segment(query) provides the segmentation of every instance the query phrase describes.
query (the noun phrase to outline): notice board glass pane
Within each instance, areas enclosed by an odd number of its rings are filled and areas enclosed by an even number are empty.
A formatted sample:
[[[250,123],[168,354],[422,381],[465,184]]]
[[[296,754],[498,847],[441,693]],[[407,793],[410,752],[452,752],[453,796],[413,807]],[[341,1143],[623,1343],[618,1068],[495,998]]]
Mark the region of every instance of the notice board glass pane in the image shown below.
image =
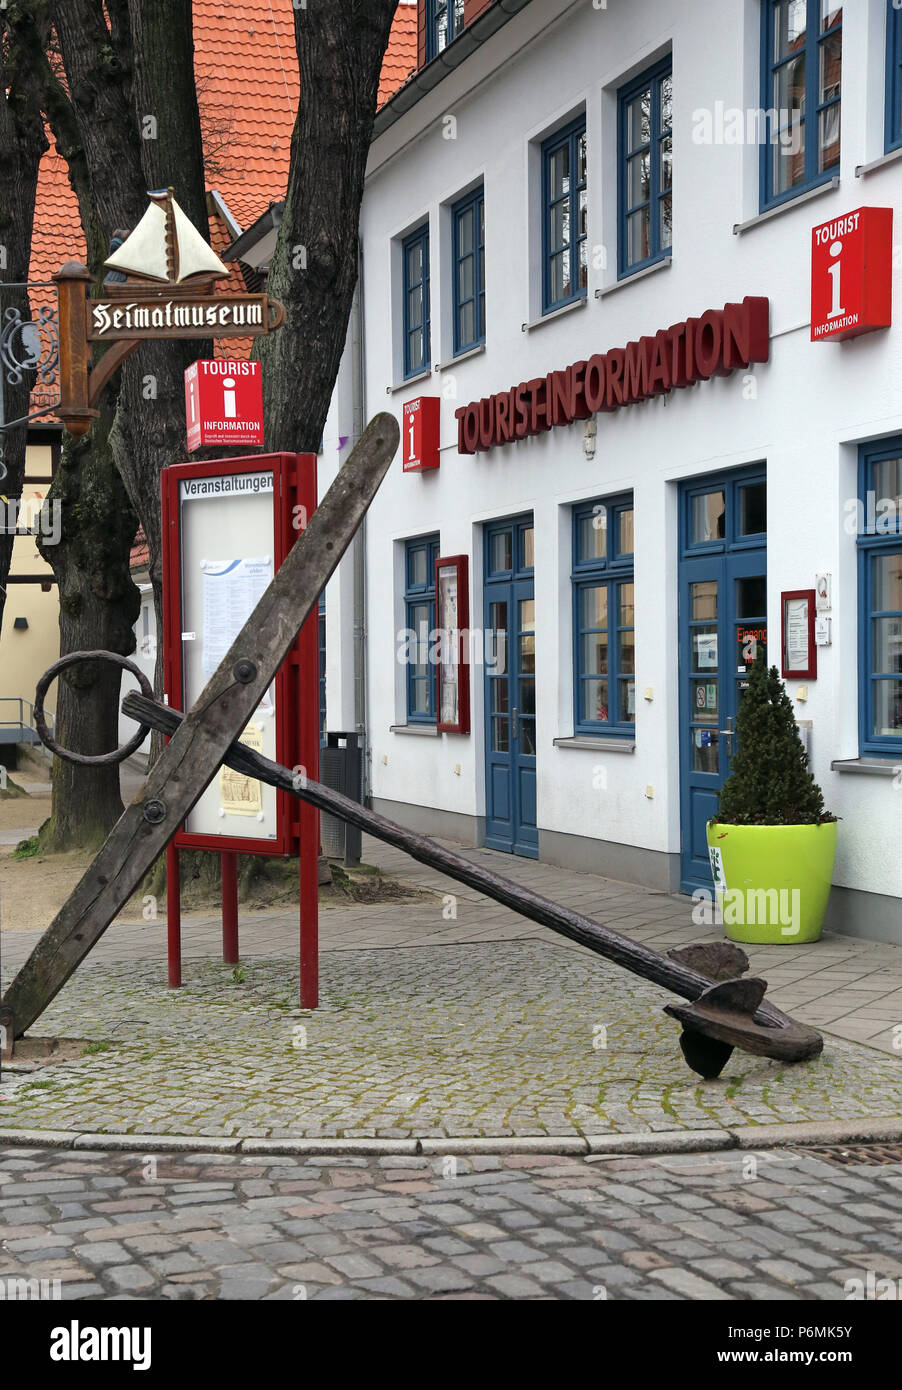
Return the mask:
[[[181,695],[183,710],[190,710],[274,575],[273,472],[256,471],[190,478],[181,482],[179,489],[182,595],[182,692],[172,692],[174,701]],[[191,834],[276,841],[277,834],[276,789],[221,768],[184,823]],[[275,686],[271,686],[241,738],[268,759],[276,759]]]

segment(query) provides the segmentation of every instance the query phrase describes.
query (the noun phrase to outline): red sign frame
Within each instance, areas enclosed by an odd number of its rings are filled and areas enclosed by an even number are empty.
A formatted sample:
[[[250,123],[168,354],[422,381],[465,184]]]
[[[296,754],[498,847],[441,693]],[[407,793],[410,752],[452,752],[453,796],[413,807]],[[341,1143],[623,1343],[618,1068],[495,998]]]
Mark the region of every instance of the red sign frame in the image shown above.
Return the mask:
[[[276,453],[171,465],[162,474],[164,653],[164,686],[170,704],[179,709],[183,701],[181,544],[179,484],[189,479],[222,475],[273,472],[273,546],[274,570],[278,570],[303,528],[295,528],[298,517],[306,524],[315,509],[317,494],[317,455]],[[276,760],[286,767],[303,767],[313,781],[319,778],[319,652],[318,613],[312,612],[275,679]],[[277,793],[277,838],[263,841],[249,837],[213,836],[180,829],[173,843],[178,847],[236,853],[288,857],[298,853],[306,812],[316,818],[315,837],[318,848],[318,812],[280,789]]]
[[[782,591],[781,596],[781,671],[784,679],[803,680],[813,680],[817,678],[817,648],[815,642],[815,616],[816,592],[814,588],[795,591]],[[808,604],[807,621],[808,663],[804,669],[787,668],[786,649],[786,612],[788,600],[806,600]]]
[[[441,681],[443,664],[440,658],[436,665],[435,705],[437,718],[437,733],[470,734],[470,703],[469,624],[468,555],[437,557],[435,564],[435,624],[438,631],[446,630],[441,606],[440,569],[454,567],[456,574],[458,625],[456,629],[456,667],[458,675],[458,719],[456,723],[441,723]]]
[[[813,227],[811,237],[811,342],[846,340],[892,324],[893,212],[892,208],[863,207]]]

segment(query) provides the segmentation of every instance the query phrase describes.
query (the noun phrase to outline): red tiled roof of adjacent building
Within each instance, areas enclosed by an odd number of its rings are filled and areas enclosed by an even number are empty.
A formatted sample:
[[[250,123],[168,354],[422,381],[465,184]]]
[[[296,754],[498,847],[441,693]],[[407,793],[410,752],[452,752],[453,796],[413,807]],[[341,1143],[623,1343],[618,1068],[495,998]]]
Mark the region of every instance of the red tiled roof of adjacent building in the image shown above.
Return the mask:
[[[384,105],[407,80],[417,66],[417,5],[413,3],[401,3],[396,11],[389,42],[383,64],[378,96],[378,106]]]
[[[299,94],[292,0],[194,0],[195,68],[207,160],[207,188],[216,189],[238,226],[227,228],[228,238],[217,237],[211,224],[211,236],[220,251],[285,194],[292,134]],[[85,255],[76,199],[69,185],[65,161],[57,152],[50,137],[51,146],[40,166],[30,279],[49,279],[66,259]],[[400,0],[383,66],[379,92],[380,106],[396,92],[416,66],[417,6]]]

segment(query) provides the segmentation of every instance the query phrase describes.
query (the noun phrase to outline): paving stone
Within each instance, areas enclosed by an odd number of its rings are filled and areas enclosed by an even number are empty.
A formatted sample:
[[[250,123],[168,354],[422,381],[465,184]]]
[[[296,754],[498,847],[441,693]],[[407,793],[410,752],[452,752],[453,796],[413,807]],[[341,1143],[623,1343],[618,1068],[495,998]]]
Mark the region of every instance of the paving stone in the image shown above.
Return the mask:
[[[382,1268],[371,1259],[357,1253],[353,1254],[332,1255],[327,1258],[327,1263],[347,1279],[352,1280],[377,1277],[383,1273]]]
[[[147,1291],[155,1286],[156,1281],[152,1274],[137,1264],[114,1265],[106,1271],[106,1279],[113,1290],[117,1292],[135,1293]]]
[[[726,1292],[717,1284],[694,1273],[690,1269],[671,1267],[672,1268],[650,1270],[648,1275],[650,1279],[658,1281],[682,1297],[695,1299],[714,1300],[730,1299],[731,1295]]]
[[[81,1261],[92,1266],[105,1267],[117,1264],[130,1264],[133,1259],[133,1254],[117,1242],[99,1240],[93,1243],[74,1247],[73,1254]]]

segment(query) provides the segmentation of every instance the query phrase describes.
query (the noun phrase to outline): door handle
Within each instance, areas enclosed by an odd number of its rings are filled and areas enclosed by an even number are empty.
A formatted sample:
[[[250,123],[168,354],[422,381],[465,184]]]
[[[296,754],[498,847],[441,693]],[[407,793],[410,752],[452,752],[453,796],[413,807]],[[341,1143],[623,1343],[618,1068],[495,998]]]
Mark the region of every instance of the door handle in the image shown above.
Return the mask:
[[[728,756],[732,756],[733,750],[733,745],[734,731],[732,727],[733,722],[732,717],[727,717],[726,722],[727,728],[718,731],[727,739],[727,750]]]
[[[517,707],[512,707],[512,736],[515,740],[518,735],[518,711]]]

